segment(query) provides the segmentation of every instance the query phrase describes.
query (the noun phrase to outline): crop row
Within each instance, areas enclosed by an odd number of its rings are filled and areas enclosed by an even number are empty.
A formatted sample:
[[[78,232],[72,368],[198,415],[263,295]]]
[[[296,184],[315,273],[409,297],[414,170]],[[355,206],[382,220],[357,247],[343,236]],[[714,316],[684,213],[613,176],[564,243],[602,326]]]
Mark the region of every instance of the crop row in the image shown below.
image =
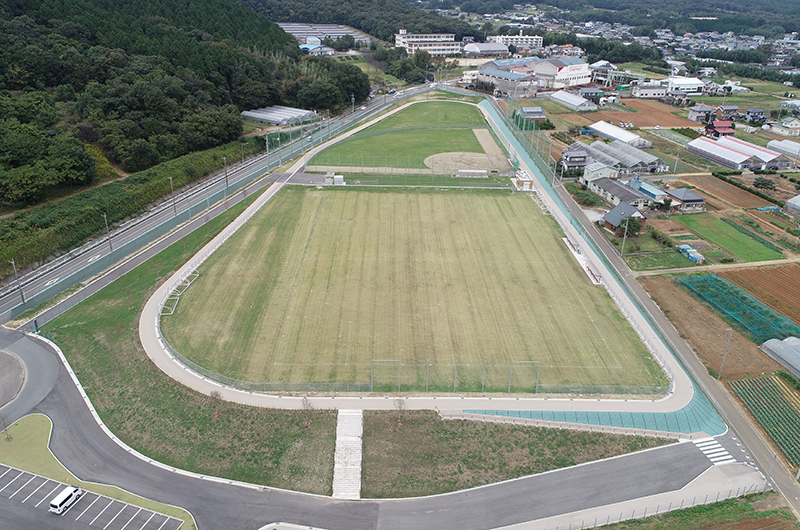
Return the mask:
[[[800,411],[797,407],[796,399],[789,399],[789,389],[779,383],[774,376],[729,382],[729,386],[740,399],[759,423],[784,453],[791,463],[795,465],[800,465]]]

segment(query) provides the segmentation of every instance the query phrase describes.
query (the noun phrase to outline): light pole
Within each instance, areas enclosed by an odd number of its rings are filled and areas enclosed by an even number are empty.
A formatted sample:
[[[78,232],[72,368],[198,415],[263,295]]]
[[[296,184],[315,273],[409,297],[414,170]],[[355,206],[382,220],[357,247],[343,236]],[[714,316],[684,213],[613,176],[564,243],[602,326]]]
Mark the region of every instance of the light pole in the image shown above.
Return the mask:
[[[177,217],[177,213],[176,206],[174,191],[173,181],[173,177],[169,176],[171,177],[168,177],[171,185],[171,190],[173,201],[174,216]]]
[[[269,170],[269,144],[268,133],[266,134],[265,135],[266,155],[268,168]]]
[[[725,352],[721,366],[718,375],[718,380],[720,380],[725,363],[728,354],[730,342],[731,342],[733,328],[728,328],[725,330],[729,331],[729,337],[727,343]]]
[[[227,198],[228,181],[227,168],[226,156],[224,154],[223,158],[224,166],[225,186],[225,198]]]
[[[18,275],[14,260],[13,257],[11,261],[14,272],[14,273],[21,298],[23,304],[26,303],[24,296],[24,295]]]
[[[247,144],[242,143],[241,146],[242,164],[244,164],[244,146]]]
[[[111,253],[112,252],[113,254],[113,248],[110,236],[110,233],[107,221],[107,216],[105,212],[101,215],[103,215],[107,232],[107,237]]]

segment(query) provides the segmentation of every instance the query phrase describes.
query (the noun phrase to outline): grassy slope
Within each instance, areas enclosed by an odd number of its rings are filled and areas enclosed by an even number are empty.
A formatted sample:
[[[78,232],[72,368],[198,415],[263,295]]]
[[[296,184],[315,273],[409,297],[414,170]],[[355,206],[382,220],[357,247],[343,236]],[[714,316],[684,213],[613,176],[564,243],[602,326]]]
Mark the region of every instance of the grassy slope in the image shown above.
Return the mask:
[[[431,359],[430,390],[451,391],[457,359],[460,391],[480,391],[482,361],[488,360],[487,389],[506,390],[510,361],[543,361],[540,383],[662,385],[664,377],[604,290],[593,286],[560,240],[561,230],[527,196],[488,191],[405,191],[319,190],[290,187],[281,191],[280,200],[271,202],[203,265],[199,279],[184,295],[175,315],[162,321],[164,333],[174,346],[200,364],[227,375],[255,381],[369,382],[371,359],[403,359],[403,384],[425,390],[426,360]],[[536,377],[535,365],[514,365],[515,382]],[[382,376],[397,382],[397,365],[381,365]]]
[[[362,494],[364,498],[398,497],[443,493],[520,477],[671,443],[671,440],[487,423],[441,420],[436,413],[429,411],[404,412],[401,418],[396,411],[384,412],[367,411],[365,415]]]
[[[201,229],[185,238],[187,255],[182,242],[177,243],[127,274],[86,301],[47,325],[46,329],[63,350],[103,420],[116,435],[133,448],[168,465],[216,476],[323,494],[331,492],[336,418],[332,411],[314,414],[311,426],[306,427],[303,413],[252,408],[229,403],[215,404],[207,397],[176,384],[151,363],[142,349],[138,337],[138,316],[142,306],[156,284],[163,280],[206,241],[206,231]],[[241,204],[209,223],[213,235],[244,208]]]
[[[783,258],[782,255],[767,248],[741,233],[709,214],[676,216],[673,218],[702,237],[726,249],[743,261],[759,261]]]

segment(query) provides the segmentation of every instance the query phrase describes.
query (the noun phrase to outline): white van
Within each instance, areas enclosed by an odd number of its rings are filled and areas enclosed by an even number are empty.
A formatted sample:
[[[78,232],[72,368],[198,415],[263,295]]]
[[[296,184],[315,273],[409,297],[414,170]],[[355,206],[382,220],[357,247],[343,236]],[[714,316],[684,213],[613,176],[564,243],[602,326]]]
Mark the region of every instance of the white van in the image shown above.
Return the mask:
[[[66,510],[82,496],[84,492],[82,489],[72,486],[67,486],[55,497],[50,502],[50,506],[49,511],[57,514],[61,514]]]

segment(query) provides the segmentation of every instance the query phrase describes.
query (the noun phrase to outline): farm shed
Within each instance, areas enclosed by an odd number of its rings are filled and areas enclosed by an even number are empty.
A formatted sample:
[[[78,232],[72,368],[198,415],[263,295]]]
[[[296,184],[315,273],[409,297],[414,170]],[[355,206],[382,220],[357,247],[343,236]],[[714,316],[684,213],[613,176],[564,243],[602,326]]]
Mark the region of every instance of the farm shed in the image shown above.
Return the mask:
[[[568,107],[576,111],[590,111],[597,110],[597,105],[590,101],[582,97],[562,90],[554,93],[550,95],[550,100]]]
[[[522,114],[522,115],[531,120],[535,121],[546,120],[546,115],[544,109],[540,106],[522,106],[519,110]]]
[[[800,378],[800,338],[791,336],[782,341],[777,339],[771,339],[764,342],[760,348],[765,353],[783,366],[796,377]]]
[[[767,143],[767,148],[774,151],[781,153],[795,160],[795,164],[800,156],[800,143],[789,140],[772,140]]]
[[[651,142],[632,132],[604,121],[598,121],[590,126],[591,130],[600,136],[609,140],[619,140],[635,147],[644,148],[653,147]]]
[[[800,216],[800,195],[798,195],[785,202],[784,206],[784,210],[789,213],[796,216]]]
[[[793,164],[790,159],[784,155],[780,153],[731,136],[720,138],[716,143],[730,149],[738,151],[756,158],[758,165],[750,166],[754,169],[760,168],[767,169],[779,169],[789,167]]]
[[[241,117],[248,120],[277,125],[285,125],[313,119],[317,114],[313,111],[308,110],[275,105],[277,106],[256,109],[241,112]]]
[[[678,210],[685,213],[696,212],[701,212],[705,211],[705,200],[702,196],[687,188],[677,188],[673,190],[666,190],[666,195],[673,199],[672,210]]]
[[[700,137],[687,143],[687,150],[732,169],[739,170],[750,168],[753,164],[757,164],[755,157],[742,152],[730,149],[707,137]]]
[[[611,165],[617,165],[626,172],[642,172],[646,173],[663,172],[668,170],[668,165],[659,158],[620,140],[614,140],[611,144],[606,144],[601,141],[595,142],[589,146],[590,151],[590,155],[598,161],[603,161],[595,154],[602,153],[612,159],[617,160],[619,164],[608,164]]]

